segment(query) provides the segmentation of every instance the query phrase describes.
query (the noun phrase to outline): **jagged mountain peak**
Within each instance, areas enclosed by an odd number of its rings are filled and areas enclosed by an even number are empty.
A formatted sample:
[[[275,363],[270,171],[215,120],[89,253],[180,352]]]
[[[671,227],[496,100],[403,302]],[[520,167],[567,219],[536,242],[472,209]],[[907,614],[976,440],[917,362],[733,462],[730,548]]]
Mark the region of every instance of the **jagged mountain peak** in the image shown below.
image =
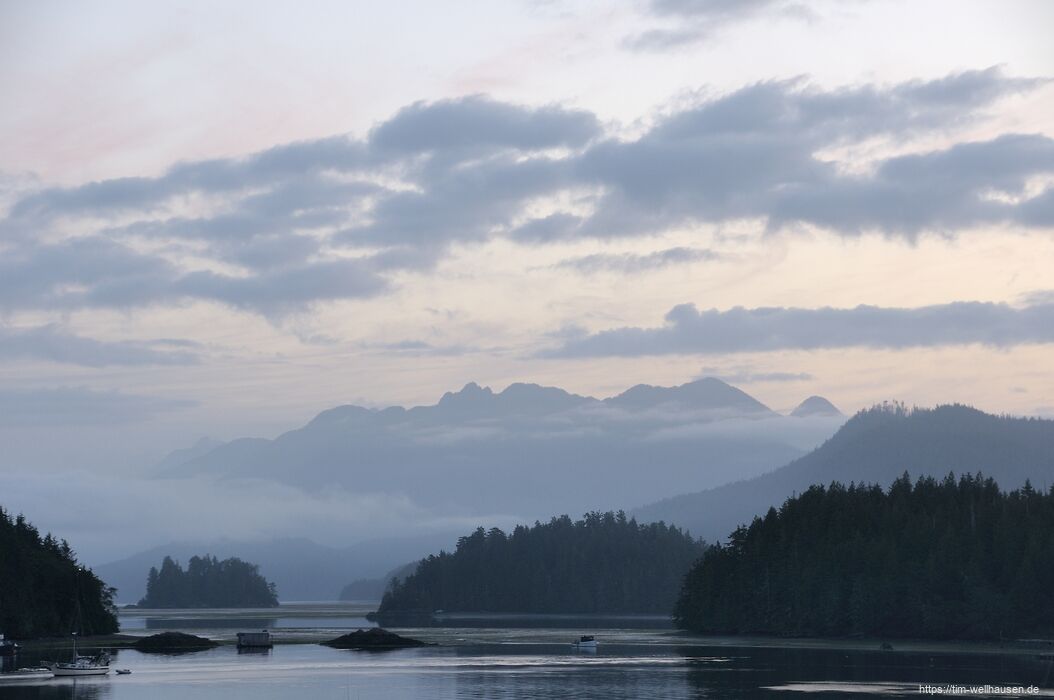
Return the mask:
[[[476,403],[482,400],[488,400],[494,396],[493,391],[488,387],[482,387],[475,382],[469,382],[460,390],[456,392],[445,392],[438,403],[439,406],[448,406],[467,405],[471,403]]]

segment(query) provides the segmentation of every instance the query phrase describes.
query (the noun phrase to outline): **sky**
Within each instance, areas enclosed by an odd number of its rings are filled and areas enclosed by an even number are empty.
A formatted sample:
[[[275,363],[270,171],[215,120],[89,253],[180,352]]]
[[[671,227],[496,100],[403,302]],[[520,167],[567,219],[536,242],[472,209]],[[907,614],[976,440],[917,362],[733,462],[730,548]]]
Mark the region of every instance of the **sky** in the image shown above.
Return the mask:
[[[603,398],[637,383],[676,385],[705,375],[725,378],[779,411],[819,393],[849,412],[891,399],[922,406],[962,401],[992,412],[1054,416],[1054,54],[1048,41],[1054,6],[1043,0],[963,3],[939,0],[642,0],[638,2],[467,1],[455,2],[0,3],[0,432],[3,468],[133,474],[200,437],[274,436],[335,405],[425,405],[470,381],[500,389],[523,380]]]

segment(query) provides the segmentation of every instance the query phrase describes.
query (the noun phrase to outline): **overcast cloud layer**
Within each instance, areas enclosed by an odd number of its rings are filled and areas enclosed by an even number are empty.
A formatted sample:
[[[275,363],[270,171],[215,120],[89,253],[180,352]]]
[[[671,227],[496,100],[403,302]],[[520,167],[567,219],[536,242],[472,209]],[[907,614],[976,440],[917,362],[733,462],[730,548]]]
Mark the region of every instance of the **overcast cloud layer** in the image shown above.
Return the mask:
[[[524,244],[650,236],[683,226],[757,219],[771,232],[807,225],[848,237],[871,232],[912,239],[926,231],[952,236],[964,228],[1008,223],[1024,229],[1049,229],[1054,223],[1054,140],[1042,134],[1011,133],[878,159],[854,170],[823,153],[870,139],[905,141],[970,123],[1001,98],[1034,90],[1043,81],[1009,76],[994,68],[923,81],[822,90],[804,79],[763,82],[668,113],[635,139],[618,138],[590,112],[557,106],[527,107],[476,96],[409,105],[361,138],[348,136],[284,145],[245,158],[180,163],[159,177],[131,177],[66,188],[46,188],[16,200],[0,226],[7,244],[0,262],[0,303],[7,314],[23,310],[123,309],[206,300],[276,318],[328,300],[367,298],[390,292],[399,270],[429,270],[452,246],[509,237]],[[639,259],[588,257],[566,263],[584,272],[616,267],[628,272],[706,253],[666,250]],[[33,334],[21,336],[20,348],[34,343]],[[171,355],[158,361],[189,360]]]

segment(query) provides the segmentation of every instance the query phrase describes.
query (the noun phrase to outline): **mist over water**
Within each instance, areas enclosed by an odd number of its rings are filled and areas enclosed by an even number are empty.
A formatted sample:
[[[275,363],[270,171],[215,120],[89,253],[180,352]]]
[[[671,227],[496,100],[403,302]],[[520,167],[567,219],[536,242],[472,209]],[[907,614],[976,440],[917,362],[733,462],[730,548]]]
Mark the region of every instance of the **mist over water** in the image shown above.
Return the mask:
[[[563,514],[578,517],[590,510],[629,510],[659,499],[746,478],[775,469],[821,443],[846,420],[840,414],[789,417],[775,413],[746,394],[713,378],[673,388],[637,387],[605,401],[573,395],[555,388],[518,384],[497,392],[471,384],[429,406],[373,410],[348,405],[324,411],[306,424],[268,440],[203,441],[132,471],[104,469],[14,470],[6,486],[10,500],[32,514],[37,527],[65,535],[86,564],[97,566],[168,543],[255,542],[296,537],[337,548],[378,539],[415,537],[431,541],[440,533],[466,533],[478,526],[509,528]]]

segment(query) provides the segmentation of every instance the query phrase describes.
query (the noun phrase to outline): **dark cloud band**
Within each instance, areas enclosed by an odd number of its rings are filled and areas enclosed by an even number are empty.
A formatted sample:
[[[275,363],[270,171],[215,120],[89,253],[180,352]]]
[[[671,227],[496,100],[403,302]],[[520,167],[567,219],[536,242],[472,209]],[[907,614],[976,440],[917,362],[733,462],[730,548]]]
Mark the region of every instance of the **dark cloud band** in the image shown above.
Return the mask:
[[[193,365],[201,360],[195,351],[196,344],[186,341],[172,340],[150,341],[102,341],[71,334],[54,325],[28,328],[13,328],[0,325],[0,358],[39,360],[90,367],[159,365]]]
[[[676,305],[666,316],[664,325],[652,328],[624,327],[568,339],[561,345],[540,355],[552,358],[578,358],[608,356],[641,356],[679,354],[713,354],[858,347],[892,349],[978,344],[996,347],[1007,347],[1032,343],[1054,343],[1054,303],[1038,304],[1017,308],[1004,304],[977,302],[957,302],[914,308],[892,308],[869,306],[842,309],[832,308],[813,309],[776,307],[701,311],[691,304]]]

